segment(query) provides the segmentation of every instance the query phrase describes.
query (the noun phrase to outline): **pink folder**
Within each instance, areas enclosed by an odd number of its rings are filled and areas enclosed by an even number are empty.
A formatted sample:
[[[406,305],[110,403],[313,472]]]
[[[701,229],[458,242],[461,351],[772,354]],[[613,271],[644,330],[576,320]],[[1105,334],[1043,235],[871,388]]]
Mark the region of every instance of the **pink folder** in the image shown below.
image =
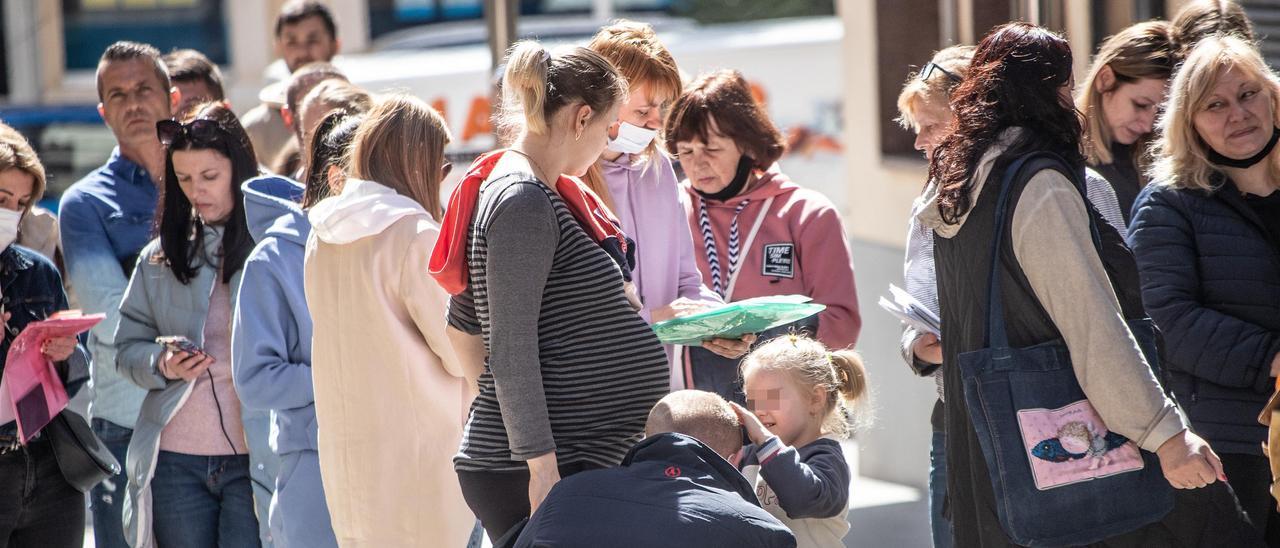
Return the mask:
[[[16,419],[21,441],[24,444],[68,405],[68,396],[52,362],[40,350],[47,339],[74,336],[87,331],[105,318],[104,314],[83,315],[76,311],[56,314],[49,319],[28,324],[12,343],[8,352],[0,385],[0,425]]]

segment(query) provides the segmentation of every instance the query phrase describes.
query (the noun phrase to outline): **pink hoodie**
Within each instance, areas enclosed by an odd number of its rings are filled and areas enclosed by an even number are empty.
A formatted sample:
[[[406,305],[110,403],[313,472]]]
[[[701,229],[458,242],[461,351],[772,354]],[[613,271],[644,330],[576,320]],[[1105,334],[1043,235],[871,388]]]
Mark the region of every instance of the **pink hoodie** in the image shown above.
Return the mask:
[[[727,301],[736,301],[759,296],[794,294],[806,295],[828,308],[819,315],[819,340],[832,349],[852,347],[857,341],[861,326],[852,261],[840,218],[833,204],[821,193],[800,187],[778,171],[776,166],[767,172],[747,191],[724,202],[707,201],[708,216],[721,263],[722,283],[728,285],[728,236],[735,209],[744,200],[751,200],[738,217],[739,231],[743,247],[737,282]],[[703,200],[685,180],[682,184],[690,199],[686,203],[698,267],[706,284],[711,285],[711,276],[699,221],[699,207]],[[769,197],[773,199],[756,235],[747,248],[750,232]]]

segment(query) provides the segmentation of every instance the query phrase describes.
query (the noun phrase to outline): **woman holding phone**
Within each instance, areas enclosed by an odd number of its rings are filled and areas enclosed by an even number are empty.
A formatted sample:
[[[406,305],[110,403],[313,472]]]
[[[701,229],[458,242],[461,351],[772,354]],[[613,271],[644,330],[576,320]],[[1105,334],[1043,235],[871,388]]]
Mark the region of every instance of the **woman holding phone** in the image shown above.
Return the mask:
[[[167,120],[156,123],[160,139],[167,149],[163,197],[158,211],[160,236],[144,248],[120,307],[121,319],[115,335],[119,348],[116,366],[122,374],[149,392],[144,400],[126,459],[129,482],[125,504],[125,534],[132,547],[228,548],[260,546],[249,457],[240,404],[231,375],[231,319],[242,267],[254,244],[246,222],[240,184],[257,174],[258,164],[247,135],[231,110],[217,102],[195,107],[183,123]]]

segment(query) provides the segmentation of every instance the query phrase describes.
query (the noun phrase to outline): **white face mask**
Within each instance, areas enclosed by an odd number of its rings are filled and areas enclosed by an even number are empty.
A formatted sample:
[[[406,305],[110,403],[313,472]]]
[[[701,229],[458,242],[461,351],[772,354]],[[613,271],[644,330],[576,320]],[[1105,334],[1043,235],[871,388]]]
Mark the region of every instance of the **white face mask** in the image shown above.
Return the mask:
[[[23,214],[23,211],[15,211],[5,208],[0,208],[0,250],[15,242],[17,237],[19,224]]]
[[[611,139],[608,145],[609,150],[616,152],[628,154],[637,154],[644,151],[653,141],[657,136],[658,131],[633,125],[626,122],[620,122],[617,139]]]

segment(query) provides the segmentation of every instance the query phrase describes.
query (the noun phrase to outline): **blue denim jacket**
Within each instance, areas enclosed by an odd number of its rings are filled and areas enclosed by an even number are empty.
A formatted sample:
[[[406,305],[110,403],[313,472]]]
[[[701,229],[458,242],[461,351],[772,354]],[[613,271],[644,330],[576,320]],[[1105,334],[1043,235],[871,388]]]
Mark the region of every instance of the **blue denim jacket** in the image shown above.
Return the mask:
[[[12,314],[0,342],[0,375],[2,375],[10,346],[15,337],[31,322],[43,320],[55,312],[68,309],[68,302],[57,268],[48,260],[35,251],[16,245],[11,245],[0,251],[0,299],[4,310]],[[88,379],[88,359],[82,343],[68,360],[54,364],[69,396],[73,396]],[[11,421],[0,426],[0,436],[15,436],[17,432],[16,424]]]
[[[91,387],[93,394],[91,415],[133,429],[145,391],[125,379],[116,371],[114,334],[119,321],[118,308],[139,252],[151,238],[154,214],[158,198],[158,189],[145,169],[123,156],[117,148],[104,166],[86,176],[67,190],[61,198],[59,220],[67,271],[85,313],[105,313],[108,317],[90,332],[89,347],[92,356]]]

